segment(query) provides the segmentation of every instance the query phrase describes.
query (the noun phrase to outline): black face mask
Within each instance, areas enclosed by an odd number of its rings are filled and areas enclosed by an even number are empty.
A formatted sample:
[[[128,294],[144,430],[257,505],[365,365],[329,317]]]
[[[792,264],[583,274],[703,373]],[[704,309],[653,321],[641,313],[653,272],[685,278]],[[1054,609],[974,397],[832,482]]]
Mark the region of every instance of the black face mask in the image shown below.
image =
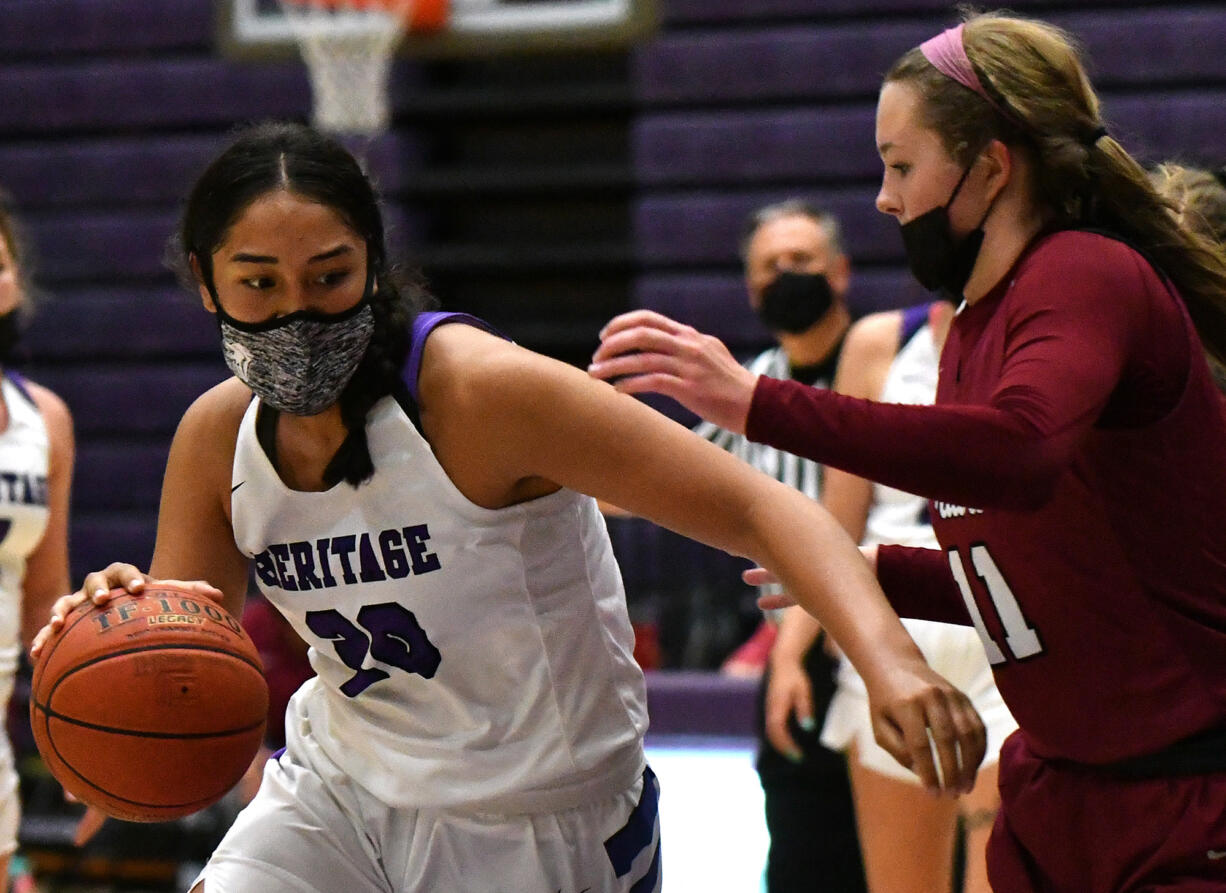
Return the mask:
[[[971,170],[967,167],[945,205],[936,207],[899,226],[910,270],[920,284],[929,291],[947,292],[955,301],[961,301],[963,291],[973,269],[985,235],[982,227],[991,209],[991,204],[977,227],[961,239],[953,235],[948,211]]]
[[[17,358],[17,349],[21,336],[22,328],[17,309],[4,314],[0,314],[0,365],[7,365]]]
[[[792,271],[783,271],[763,291],[756,312],[764,324],[773,331],[798,334],[806,331],[819,321],[830,309],[834,302],[834,296],[829,282],[824,274],[811,274]]]

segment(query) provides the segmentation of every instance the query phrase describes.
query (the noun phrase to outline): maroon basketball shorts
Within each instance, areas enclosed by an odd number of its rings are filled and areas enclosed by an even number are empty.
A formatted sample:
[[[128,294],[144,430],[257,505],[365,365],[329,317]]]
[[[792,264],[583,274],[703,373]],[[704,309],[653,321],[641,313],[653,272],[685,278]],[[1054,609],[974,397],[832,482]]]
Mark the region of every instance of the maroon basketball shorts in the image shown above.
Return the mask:
[[[1012,735],[1002,747],[1000,765],[1001,809],[986,852],[990,879],[994,893],[1208,893],[1226,891],[1226,772],[1133,780],[1112,777],[1100,770],[1044,760],[1031,754],[1019,733]]]

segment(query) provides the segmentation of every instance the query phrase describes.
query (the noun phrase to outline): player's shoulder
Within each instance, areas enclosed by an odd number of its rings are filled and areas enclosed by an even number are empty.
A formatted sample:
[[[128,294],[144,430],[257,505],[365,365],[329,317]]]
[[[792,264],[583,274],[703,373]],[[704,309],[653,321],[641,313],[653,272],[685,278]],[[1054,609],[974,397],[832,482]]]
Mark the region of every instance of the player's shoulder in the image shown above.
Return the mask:
[[[860,318],[849,328],[844,344],[841,362],[860,362],[890,360],[898,350],[903,317],[902,310],[889,310],[870,313]]]
[[[194,400],[182,417],[176,437],[198,437],[203,441],[220,440],[232,442],[252,398],[252,393],[238,378],[230,377],[209,389]]]
[[[6,373],[25,399],[32,404],[42,421],[52,452],[53,459],[57,456],[71,463],[75,450],[74,424],[71,412],[66,402],[57,394],[45,386],[21,376]]]
[[[1084,229],[1058,230],[1040,237],[1019,268],[1018,278],[1039,278],[1051,282],[1078,285],[1090,280],[1119,284],[1129,280],[1158,278],[1157,272],[1146,258],[1137,248],[1111,233]]]
[[[528,376],[541,374],[546,358],[519,346],[501,336],[479,326],[459,321],[439,326],[430,333],[422,348],[420,366],[417,371],[420,402],[425,409],[444,401],[449,406],[487,396],[493,391],[509,391]]]
[[[898,350],[902,325],[902,311],[884,311],[867,315],[856,321],[849,330],[841,351],[833,389],[850,396],[875,399],[880,395],[890,366]]]
[[[22,390],[43,417],[49,427],[72,427],[72,415],[67,403],[57,394],[49,388],[22,376],[20,384]]]

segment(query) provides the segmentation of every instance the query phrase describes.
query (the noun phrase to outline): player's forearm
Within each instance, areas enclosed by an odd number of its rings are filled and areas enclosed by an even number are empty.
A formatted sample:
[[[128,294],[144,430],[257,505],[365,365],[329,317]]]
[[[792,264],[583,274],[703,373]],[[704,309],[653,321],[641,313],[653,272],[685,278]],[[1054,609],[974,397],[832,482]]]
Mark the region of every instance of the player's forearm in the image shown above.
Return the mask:
[[[943,550],[884,545],[876,549],[875,570],[878,580],[898,616],[962,625],[970,625],[971,619],[960,591],[952,575],[947,554]]]
[[[762,550],[749,555],[777,576],[787,593],[831,635],[855,667],[866,679],[886,670],[900,660],[923,659],[888,602],[868,564],[845,531],[821,507],[797,493],[784,488],[792,496],[757,507],[750,514],[750,525]]]
[[[1043,503],[1066,461],[1073,431],[1045,437],[1022,420],[990,406],[922,406],[876,403],[786,381],[760,377],[747,420],[747,436],[755,440],[914,494],[963,506],[1021,508]]]

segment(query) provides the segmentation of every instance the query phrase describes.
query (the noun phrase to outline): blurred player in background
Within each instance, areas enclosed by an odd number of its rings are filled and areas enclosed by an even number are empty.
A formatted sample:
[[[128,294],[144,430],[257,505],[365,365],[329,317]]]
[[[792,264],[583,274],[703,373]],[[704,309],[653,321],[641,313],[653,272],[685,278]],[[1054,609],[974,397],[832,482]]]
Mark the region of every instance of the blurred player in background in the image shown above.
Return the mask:
[[[68,539],[69,500],[75,450],[72,417],[65,403],[51,391],[24,378],[13,369],[22,329],[30,310],[30,286],[17,221],[5,196],[0,191],[0,703],[9,703],[24,643],[27,647],[47,619],[55,600],[69,588]],[[18,780],[8,736],[0,736],[0,889],[7,889],[9,861],[16,849],[20,812]]]

